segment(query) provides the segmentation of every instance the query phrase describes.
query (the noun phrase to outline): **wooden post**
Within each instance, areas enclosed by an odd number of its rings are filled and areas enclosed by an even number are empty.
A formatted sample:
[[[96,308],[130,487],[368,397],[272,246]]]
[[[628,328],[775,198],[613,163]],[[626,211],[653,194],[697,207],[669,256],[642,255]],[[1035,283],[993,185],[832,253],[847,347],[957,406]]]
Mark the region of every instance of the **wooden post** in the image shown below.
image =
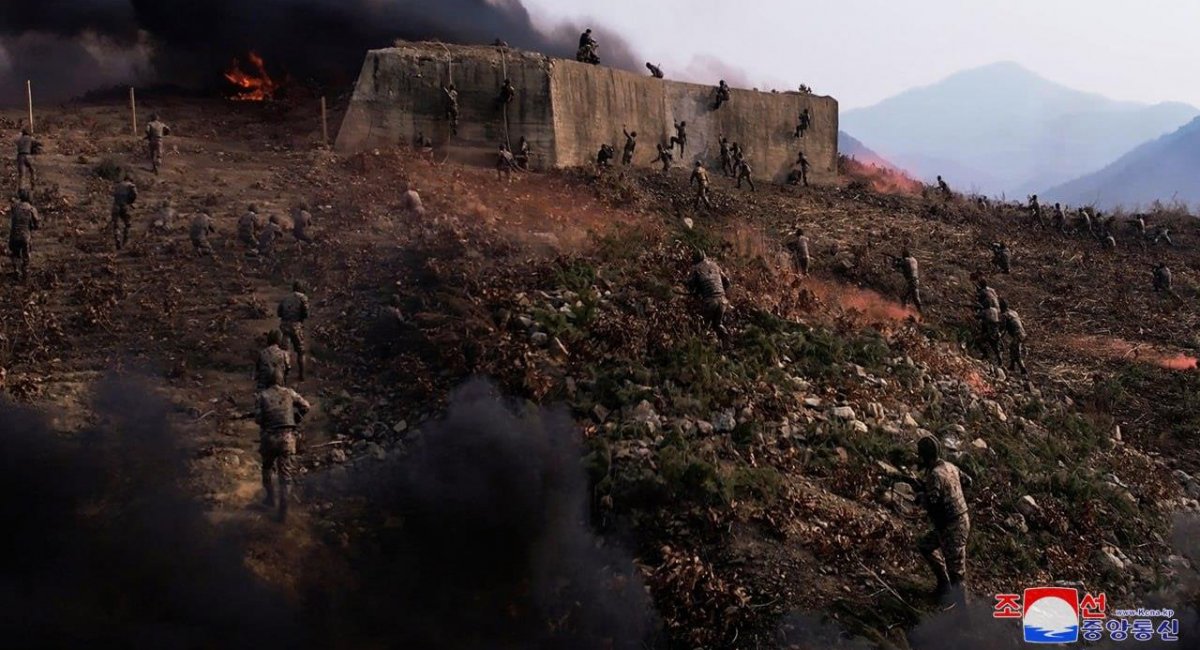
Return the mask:
[[[31,81],[27,79],[27,89],[28,111],[29,129],[32,134],[34,131],[34,125],[33,108],[31,86]]]
[[[323,95],[321,98],[321,117],[322,123],[323,145],[327,147],[329,144],[327,117],[327,106],[326,99]]]
[[[138,133],[137,114],[135,92],[134,88],[130,86],[129,93],[132,122],[133,135],[136,139]]]

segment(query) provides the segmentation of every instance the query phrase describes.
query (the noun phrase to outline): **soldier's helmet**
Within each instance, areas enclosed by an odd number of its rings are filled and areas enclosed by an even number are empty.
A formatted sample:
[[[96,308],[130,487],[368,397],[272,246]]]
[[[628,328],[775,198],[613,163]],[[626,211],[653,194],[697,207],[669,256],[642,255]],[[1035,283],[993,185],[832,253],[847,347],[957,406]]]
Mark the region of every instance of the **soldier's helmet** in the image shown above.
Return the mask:
[[[687,126],[687,122],[688,121],[684,120],[680,122],[680,125],[685,127]]]
[[[22,127],[21,130],[21,134],[25,136],[27,136],[31,134],[29,127]]]
[[[448,86],[448,89],[451,90],[455,90],[456,88],[455,84],[454,83],[450,83]]]
[[[692,259],[693,263],[698,263],[703,261],[706,259],[706,255],[704,251],[700,249],[693,250]]]
[[[280,222],[278,215],[271,215],[269,219],[270,223],[278,225]]]
[[[586,35],[587,34],[591,34],[592,33],[592,29],[589,28],[585,30]]]
[[[17,197],[18,201],[23,202],[30,202],[30,191],[26,188],[21,188],[18,190]]]
[[[257,212],[257,207],[255,204],[251,204],[247,207],[248,212],[255,213]]]
[[[700,160],[696,160],[694,164],[696,168],[697,167],[698,168],[702,166],[702,162]]]
[[[917,449],[919,458],[924,462],[931,463],[939,458],[940,454],[940,450],[938,442],[932,435],[927,435],[922,437],[918,440]]]
[[[999,308],[1002,312],[1008,310],[1008,305],[1005,299],[1001,299],[999,302]]]
[[[637,136],[637,132],[635,131],[630,132],[630,134],[631,137],[636,138]]]
[[[305,283],[301,280],[295,280],[292,287],[294,292],[301,293],[306,293],[306,287]]]
[[[150,121],[158,121],[159,117],[157,113],[156,112],[150,114]]]
[[[804,231],[803,227],[797,226],[794,231],[794,235],[800,236],[804,235]]]
[[[281,344],[282,338],[281,332],[277,329],[271,329],[267,334],[267,345],[276,345]]]
[[[907,248],[903,248],[901,252],[901,257],[906,258],[911,256],[910,250]]]

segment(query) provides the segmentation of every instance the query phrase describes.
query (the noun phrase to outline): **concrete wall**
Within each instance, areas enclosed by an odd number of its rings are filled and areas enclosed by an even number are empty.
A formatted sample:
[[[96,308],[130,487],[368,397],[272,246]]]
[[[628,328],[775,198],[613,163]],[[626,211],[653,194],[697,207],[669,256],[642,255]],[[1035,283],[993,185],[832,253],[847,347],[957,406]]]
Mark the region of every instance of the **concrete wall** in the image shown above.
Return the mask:
[[[546,168],[591,164],[601,143],[608,142],[620,150],[623,144],[622,125],[640,133],[635,162],[646,166],[655,155],[655,144],[673,135],[673,119],[688,121],[688,152],[677,164],[687,165],[698,156],[716,166],[720,134],[743,146],[757,177],[782,181],[802,147],[812,164],[811,177],[816,183],[832,180],[836,173],[838,114],[835,99],[795,93],[766,93],[734,89],[731,102],[716,111],[712,110],[713,88],[706,86],[661,80],[614,69],[491,47],[446,46],[422,43],[369,52],[336,143],[339,152],[410,143],[421,131],[458,161],[493,164],[496,145],[505,140],[505,127],[513,145],[524,134],[539,154],[534,163]],[[459,135],[450,138],[440,87],[452,77],[460,93]],[[494,103],[506,71],[519,91],[506,116]],[[797,116],[807,106],[814,122],[803,141],[792,138]]]

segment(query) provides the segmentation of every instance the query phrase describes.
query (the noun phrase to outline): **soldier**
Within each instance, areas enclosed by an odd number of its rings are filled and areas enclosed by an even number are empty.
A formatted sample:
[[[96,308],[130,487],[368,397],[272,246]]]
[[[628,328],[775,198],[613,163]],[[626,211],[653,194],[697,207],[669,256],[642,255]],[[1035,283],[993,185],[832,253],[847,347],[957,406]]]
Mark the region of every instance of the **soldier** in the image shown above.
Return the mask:
[[[123,180],[115,185],[113,195],[113,203],[111,215],[111,226],[116,247],[119,251],[127,243],[131,222],[131,208],[138,196],[136,187],[130,175],[126,173]]]
[[[306,200],[300,199],[293,211],[292,219],[293,221],[293,236],[296,241],[301,244],[310,244],[314,242],[311,230],[313,223],[313,218],[309,210],[309,206]]]
[[[1055,203],[1054,208],[1054,227],[1062,234],[1066,234],[1066,216],[1063,208],[1060,203]]]
[[[669,142],[673,153],[674,147],[677,143],[679,145],[681,158],[684,156],[687,139],[686,129],[687,125],[687,121],[675,121],[674,124],[676,135],[671,137]]]
[[[735,142],[730,145],[730,150],[733,162],[735,166],[737,161],[744,158],[744,152],[739,143]]]
[[[715,90],[715,99],[714,110],[718,109],[725,103],[730,101],[731,97],[730,89],[724,80],[720,80],[719,84]]]
[[[729,142],[723,134],[719,138],[719,149],[723,175],[727,177],[733,177],[735,173],[733,158],[730,147]]]
[[[1019,369],[1023,375],[1028,376],[1028,372],[1024,360],[1024,343],[1026,339],[1026,333],[1019,315],[1015,310],[1010,308],[1003,299],[1000,303],[1000,308],[1004,332],[1009,337],[1009,348],[1010,358],[1008,367],[1010,371],[1014,369]]]
[[[425,209],[419,193],[411,187],[403,195],[401,201],[401,208],[410,215],[420,217],[425,216]]]
[[[294,390],[277,384],[273,375],[268,375],[269,386],[257,394],[255,418],[260,428],[260,451],[262,463],[262,480],[265,491],[264,502],[268,508],[275,505],[275,493],[273,475],[277,474],[279,479],[278,515],[281,521],[286,519],[295,467],[295,459],[299,424],[310,409],[310,404]]]
[[[798,120],[794,135],[794,139],[798,139],[803,138],[805,133],[811,125],[811,116],[809,108],[804,108],[802,112],[798,115]]]
[[[662,70],[660,66],[652,64],[648,62],[645,64],[648,69],[653,77],[657,79],[663,79],[664,75]]]
[[[15,274],[18,279],[24,280],[28,278],[28,270],[32,241],[32,232],[39,228],[39,216],[37,210],[31,203],[30,192],[24,188],[20,188],[16,199],[9,208],[10,229],[9,234],[9,248]]]
[[[450,131],[452,135],[457,135],[457,130],[459,113],[458,96],[458,92],[454,84],[450,82],[449,86],[442,86],[445,100],[445,117],[449,121]]]
[[[810,166],[809,160],[808,160],[803,151],[800,151],[796,163],[796,167],[794,171],[798,171],[795,184],[802,184],[806,187],[809,185],[807,176]]]
[[[1045,224],[1042,218],[1041,207],[1037,195],[1035,194],[1029,197],[1028,202],[1028,209],[1032,218],[1038,222],[1038,224],[1044,227]]]
[[[956,596],[965,602],[966,552],[970,523],[966,501],[963,494],[963,481],[970,487],[971,481],[956,466],[940,458],[939,442],[928,434],[918,440],[918,456],[925,471],[922,500],[934,528],[920,540],[919,547],[921,553],[932,569],[937,580],[937,592],[940,597],[945,597],[953,590],[957,591]]]
[[[577,52],[577,61],[597,65],[600,63],[598,52],[599,43],[592,37],[591,29],[587,29],[580,37],[579,44],[579,48]]]
[[[29,127],[23,127],[16,143],[17,152],[16,163],[18,174],[18,189],[22,186],[26,171],[30,178],[29,186],[32,191],[36,184],[36,172],[32,162],[32,157],[40,148],[40,144],[32,136]]]
[[[258,256],[266,258],[273,257],[274,247],[275,242],[282,236],[283,232],[280,223],[280,218],[276,215],[272,215],[258,236],[257,248]]]
[[[914,304],[919,313],[922,309],[922,303],[920,295],[919,272],[919,266],[916,258],[912,256],[908,249],[903,249],[900,257],[893,259],[893,266],[905,276],[906,288],[901,300],[903,306],[907,306],[910,301]]]
[[[496,167],[498,180],[502,180],[506,179],[511,183],[513,170],[517,167],[516,159],[505,144],[500,144],[498,150]]]
[[[729,279],[716,262],[707,258],[703,251],[697,250],[693,256],[693,266],[689,283],[692,293],[700,299],[703,316],[722,342],[727,341],[729,333],[723,323],[725,314],[728,308],[728,302],[725,295],[730,286]]]
[[[1001,242],[992,242],[991,249],[993,253],[993,262],[1002,273],[1009,274],[1011,270],[1011,259],[1010,252],[1006,244]]]
[[[581,49],[594,46],[598,44],[592,35],[592,30],[588,27],[581,35],[579,39],[579,48]]]
[[[621,133],[625,133],[625,146],[621,153],[621,164],[627,167],[633,162],[633,153],[637,146],[637,131],[630,132],[624,125],[621,125]]]
[[[247,211],[239,220],[237,224],[237,232],[238,238],[247,248],[256,248],[258,244],[258,231],[260,222],[255,204],[248,205]]]
[[[786,244],[786,247],[789,251],[791,255],[795,272],[802,277],[806,277],[809,272],[810,261],[809,244],[809,240],[802,227],[796,227],[791,237]]]
[[[615,158],[615,148],[611,145],[606,143],[601,145],[597,155],[597,166],[601,168],[606,168],[611,166],[612,162]]]
[[[299,381],[305,381],[305,347],[304,324],[309,314],[309,302],[305,292],[305,287],[302,281],[297,280],[293,284],[293,292],[281,301],[277,309],[277,314],[280,319],[280,330],[288,344],[289,349],[295,353],[297,364]]]
[[[985,278],[978,277],[976,287],[976,302],[979,309],[999,308],[999,300],[997,292],[989,286]]]
[[[651,162],[653,163],[662,161],[662,169],[663,173],[667,173],[669,170],[673,160],[673,149],[669,150],[664,144],[660,143],[656,145],[658,156]]]
[[[1001,326],[1001,315],[998,302],[986,304],[981,303],[978,313],[982,347],[986,358],[994,357],[996,366],[1000,368],[1003,364],[1000,352]]]
[[[1104,250],[1113,251],[1116,249],[1116,242],[1115,237],[1112,232],[1106,229],[1104,232],[1104,237],[1101,243]]]
[[[1153,269],[1153,275],[1152,280],[1153,288],[1156,293],[1164,293],[1177,302],[1182,302],[1181,298],[1173,289],[1173,280],[1171,271],[1165,262],[1159,262]]]
[[[149,230],[154,234],[163,235],[169,233],[177,217],[177,212],[173,207],[171,198],[166,198],[161,203],[158,210],[155,213],[151,221]]]
[[[707,209],[712,207],[708,196],[709,182],[708,172],[703,166],[701,161],[697,160],[695,163],[694,169],[689,181],[689,186],[693,184],[697,184],[697,193],[695,199],[694,207],[698,207],[702,202]]]
[[[944,197],[948,199],[953,197],[953,193],[951,189],[947,183],[943,179],[939,174],[937,177],[937,184],[940,190]]]
[[[272,329],[267,334],[267,346],[260,351],[257,358],[255,369],[255,385],[257,391],[262,391],[273,385],[285,386],[287,382],[287,377],[290,372],[291,366],[289,355],[281,346],[283,338],[278,329]]]
[[[1156,226],[1151,244],[1157,245],[1161,241],[1165,241],[1168,246],[1174,246],[1173,242],[1170,236],[1170,230],[1168,226],[1164,224],[1163,225]]]
[[[211,216],[204,212],[200,212],[195,215],[190,225],[189,233],[191,242],[196,253],[200,255],[211,255],[213,251],[208,240],[209,235],[215,233],[214,225]]]
[[[740,189],[742,185],[742,181],[745,180],[748,184],[751,191],[755,191],[755,187],[751,176],[752,172],[752,168],[746,160],[743,158],[738,161],[736,168],[736,187]]]
[[[510,79],[504,79],[501,89],[497,98],[497,103],[500,108],[506,108],[513,100],[516,94],[516,90]]]
[[[532,150],[530,144],[525,136],[521,136],[518,145],[517,150],[514,156],[516,165],[520,170],[528,171],[531,157],[532,157]]]
[[[1093,223],[1091,215],[1086,207],[1080,207],[1077,212],[1077,221],[1079,228],[1089,235],[1094,236],[1094,232]]]
[[[158,174],[163,158],[163,139],[171,133],[169,127],[159,120],[157,113],[150,114],[150,121],[146,127],[145,136],[148,143],[149,156],[152,168],[155,174]]]

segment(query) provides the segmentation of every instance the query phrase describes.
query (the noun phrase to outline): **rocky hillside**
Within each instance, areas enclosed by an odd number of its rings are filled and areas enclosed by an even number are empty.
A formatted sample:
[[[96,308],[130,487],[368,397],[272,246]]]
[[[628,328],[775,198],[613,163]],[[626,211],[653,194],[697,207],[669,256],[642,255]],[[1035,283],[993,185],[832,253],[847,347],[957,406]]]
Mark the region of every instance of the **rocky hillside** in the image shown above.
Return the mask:
[[[443,165],[403,150],[340,158],[313,147],[316,123],[286,108],[161,101],[158,107],[175,132],[163,177],[139,168],[119,110],[98,104],[57,113],[41,122],[44,229],[37,236],[33,278],[0,294],[6,391],[13,401],[46,410],[43,416],[9,407],[68,459],[96,443],[119,452],[98,467],[122,480],[62,494],[52,514],[17,520],[23,581],[55,576],[93,532],[120,575],[175,575],[163,554],[157,493],[186,503],[189,537],[220,541],[195,551],[191,575],[219,576],[210,593],[253,593],[265,629],[301,630],[313,645],[374,646],[406,641],[417,647],[948,647],[927,637],[934,628],[975,646],[1018,631],[945,622],[913,541],[927,529],[911,489],[917,436],[933,433],[972,477],[971,587],[985,604],[993,593],[1062,580],[1109,593],[1110,602],[1132,606],[1191,572],[1188,547],[1172,547],[1172,518],[1198,508],[1194,361],[1199,230],[1178,222],[1177,247],[1144,249],[1130,241],[1107,253],[1090,239],[1051,236],[1010,206],[982,208],[975,201],[878,194],[854,178],[839,187],[738,189],[716,178],[713,210],[693,211],[685,173],[549,171],[498,183],[490,170]],[[258,507],[256,431],[239,416],[251,406],[250,360],[293,277],[312,287],[312,378],[296,387],[317,405],[306,424],[299,515],[280,526]],[[222,645],[244,625],[235,616],[207,615],[206,596],[166,601],[135,591],[119,603],[81,573],[70,590],[76,627],[127,640],[153,611],[199,639]],[[991,281],[1022,315],[1031,336],[1029,381],[980,361],[973,330],[971,273],[990,270],[986,245],[1002,238],[1014,249],[1014,272]],[[281,216],[301,196],[316,206],[320,246],[284,246],[273,262],[247,257],[231,233],[248,201]],[[695,248],[719,260],[732,279],[731,341],[723,346],[700,325],[683,285]],[[143,190],[134,244],[117,255],[105,228],[112,167],[132,168]],[[209,209],[220,229],[214,259],[193,257],[178,221],[164,234],[150,232],[152,206],[169,196],[183,215]],[[919,315],[893,301],[902,282],[887,260],[907,245],[921,261],[927,308]],[[141,438],[127,439],[129,413],[151,406],[163,414],[148,434],[183,453],[185,470],[147,454]],[[782,251],[781,237],[798,223],[813,238],[814,276],[795,278]],[[1149,264],[1169,261],[1185,304],[1176,306],[1149,291]],[[54,553],[34,552],[48,519],[79,535],[53,537]],[[37,492],[38,475],[18,472],[8,496]],[[17,446],[3,454],[15,467],[47,451]],[[403,210],[402,193],[411,186],[425,198],[424,213]],[[57,606],[49,594],[28,599],[30,612]],[[398,295],[403,319],[389,320],[382,305]]]

